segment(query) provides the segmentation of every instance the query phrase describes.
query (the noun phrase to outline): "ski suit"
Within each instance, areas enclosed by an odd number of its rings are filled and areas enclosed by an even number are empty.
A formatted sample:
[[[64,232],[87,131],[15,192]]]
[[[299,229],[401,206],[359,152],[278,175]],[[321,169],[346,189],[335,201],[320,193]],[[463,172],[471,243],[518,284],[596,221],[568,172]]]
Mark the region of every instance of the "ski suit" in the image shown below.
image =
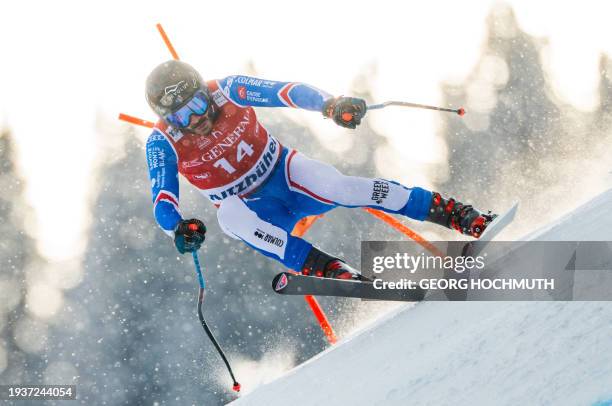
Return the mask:
[[[308,241],[291,235],[292,228],[303,217],[324,213],[336,207],[369,207],[423,221],[427,217],[433,193],[418,187],[409,188],[393,181],[377,178],[373,179],[344,175],[331,165],[313,160],[293,149],[283,145],[260,124],[252,107],[289,107],[321,112],[324,102],[332,96],[304,83],[271,81],[244,76],[230,76],[223,79],[206,82],[212,99],[219,111],[211,133],[206,136],[185,134],[159,120],[145,145],[152,190],[154,216],[158,224],[168,235],[173,236],[175,227],[182,218],[179,209],[179,192],[178,173],[182,175],[218,207],[217,216],[220,227],[231,237],[239,239],[265,255],[281,262],[289,268],[300,271],[312,246]]]

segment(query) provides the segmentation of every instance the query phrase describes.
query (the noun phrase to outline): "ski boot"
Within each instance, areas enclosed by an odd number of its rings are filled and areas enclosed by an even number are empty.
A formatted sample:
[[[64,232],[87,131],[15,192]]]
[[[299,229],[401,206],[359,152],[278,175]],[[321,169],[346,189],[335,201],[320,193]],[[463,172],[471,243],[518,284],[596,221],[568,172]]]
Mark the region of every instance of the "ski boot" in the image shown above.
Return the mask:
[[[302,275],[349,280],[359,280],[364,281],[369,279],[361,275],[359,272],[348,265],[343,261],[324,252],[314,247],[312,247],[303,266]]]
[[[465,205],[452,198],[448,199],[444,199],[439,193],[433,192],[431,204],[428,217],[424,220],[441,225],[450,229],[454,229],[463,234],[478,238],[482,235],[486,228],[497,216],[489,211],[487,214],[483,214],[469,205]]]

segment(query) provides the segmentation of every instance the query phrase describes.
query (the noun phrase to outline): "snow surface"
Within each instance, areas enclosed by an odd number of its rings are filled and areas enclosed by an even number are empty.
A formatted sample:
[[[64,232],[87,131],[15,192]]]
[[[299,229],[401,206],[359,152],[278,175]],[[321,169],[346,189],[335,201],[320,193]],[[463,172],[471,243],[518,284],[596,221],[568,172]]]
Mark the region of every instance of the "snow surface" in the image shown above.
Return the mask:
[[[232,405],[455,405],[612,405],[612,304],[608,302],[424,302],[416,305],[407,304],[380,319],[370,327],[349,337],[274,381],[259,387],[235,401]],[[609,190],[550,225],[528,236],[524,240],[612,240],[612,190]]]

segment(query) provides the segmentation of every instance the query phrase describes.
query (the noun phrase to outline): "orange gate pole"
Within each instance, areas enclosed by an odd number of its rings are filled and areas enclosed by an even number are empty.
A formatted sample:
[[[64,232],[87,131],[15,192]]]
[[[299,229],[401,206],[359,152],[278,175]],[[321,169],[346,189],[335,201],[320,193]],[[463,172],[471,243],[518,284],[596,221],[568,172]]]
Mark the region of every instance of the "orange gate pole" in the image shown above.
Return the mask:
[[[155,124],[152,122],[132,116],[122,113],[121,112],[118,116],[119,120],[125,121],[132,124],[138,125],[149,128],[153,128]]]
[[[175,49],[169,39],[165,31],[159,22],[156,26],[156,27],[173,58],[173,59],[177,60],[181,60],[180,59]]]
[[[368,208],[362,209],[377,218],[385,222],[392,227],[397,230],[404,234],[437,256],[445,256],[442,252],[429,241],[405,225],[395,218],[388,214],[379,210]]]
[[[315,297],[311,295],[305,295],[304,298],[310,307],[321,328],[326,336],[330,344],[335,344],[338,339],[329,321]],[[315,216],[309,216],[304,218],[297,223],[292,233],[295,236],[302,237],[317,219],[322,217],[322,215]]]

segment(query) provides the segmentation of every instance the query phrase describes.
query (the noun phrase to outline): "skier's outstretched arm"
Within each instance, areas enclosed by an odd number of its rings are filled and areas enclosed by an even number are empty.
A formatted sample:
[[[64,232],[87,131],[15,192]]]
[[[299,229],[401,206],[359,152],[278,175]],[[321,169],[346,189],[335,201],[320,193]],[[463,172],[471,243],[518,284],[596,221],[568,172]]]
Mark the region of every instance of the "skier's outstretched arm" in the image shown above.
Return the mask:
[[[299,108],[314,111],[321,111],[323,107],[324,102],[333,96],[328,93],[307,84],[298,82],[287,82],[273,81],[241,75],[234,75],[225,78],[219,81],[220,86],[226,96],[236,103],[244,106],[265,107],[288,107]]]
[[[339,125],[349,128],[354,128],[359,125],[367,109],[364,99],[349,97],[334,97],[330,94],[313,86],[299,82],[285,82],[273,81],[241,75],[233,75],[218,81],[224,94],[236,103],[243,106],[266,107],[291,107],[320,112],[327,118],[331,118]]]
[[[177,157],[176,153],[171,145],[164,135],[157,130],[154,131],[147,140],[146,149],[147,161],[151,183],[153,208],[155,218],[158,224],[163,231],[170,236],[174,238],[174,231],[179,223],[182,219],[179,209],[179,190]]]
[[[147,142],[146,147],[147,161],[151,183],[154,216],[161,229],[168,235],[173,238],[176,247],[180,253],[192,252],[200,248],[205,239],[206,228],[203,222],[197,219],[182,219],[179,209],[179,189],[177,155],[171,144],[158,130],[154,130]]]

